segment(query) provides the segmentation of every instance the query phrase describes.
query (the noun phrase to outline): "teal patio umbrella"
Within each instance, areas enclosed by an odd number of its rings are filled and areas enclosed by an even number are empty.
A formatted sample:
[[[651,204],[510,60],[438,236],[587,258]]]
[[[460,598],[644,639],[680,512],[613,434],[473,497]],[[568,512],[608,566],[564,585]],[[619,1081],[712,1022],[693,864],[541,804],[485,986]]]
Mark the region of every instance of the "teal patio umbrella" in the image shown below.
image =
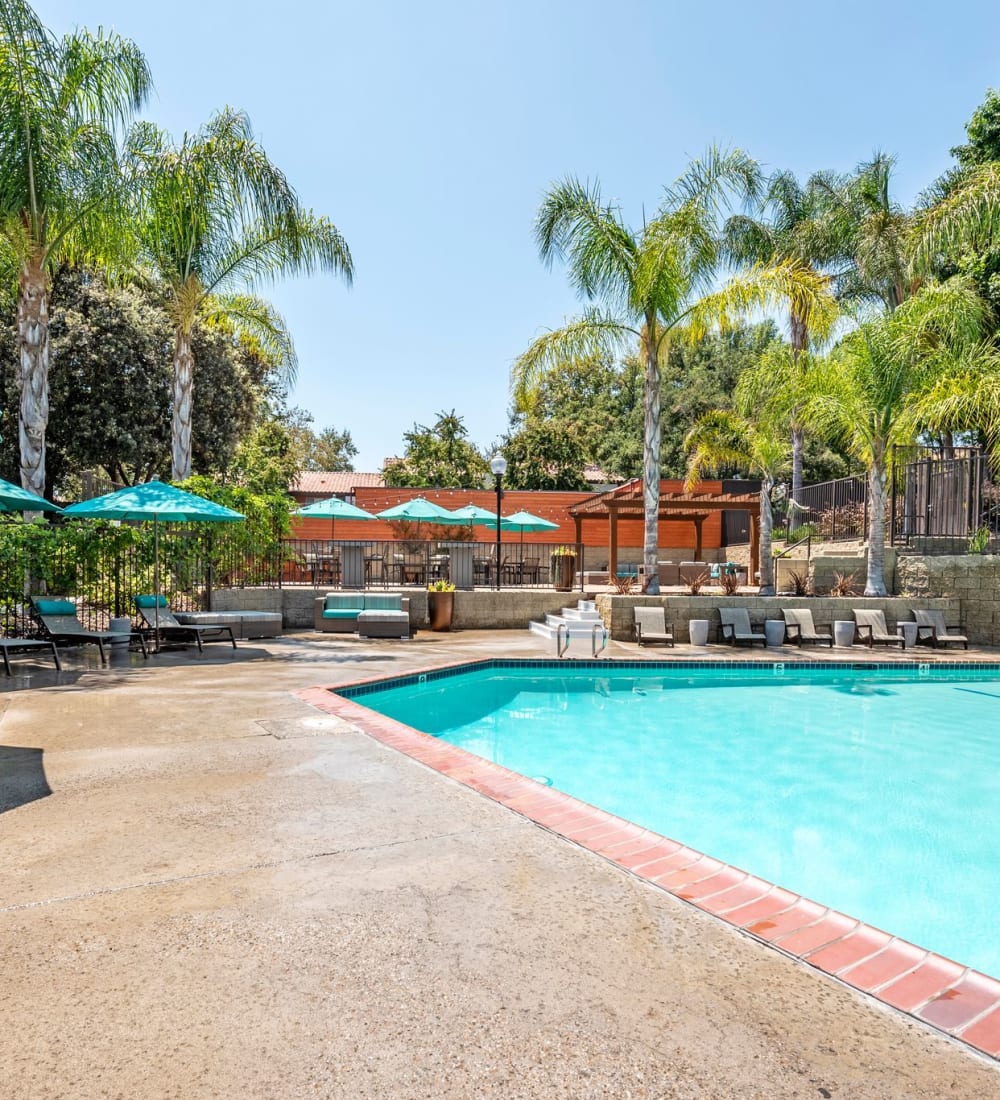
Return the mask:
[[[5,480],[0,479],[0,512],[14,512],[37,511],[58,513],[62,511],[58,506],[33,493]]]
[[[519,530],[523,546],[523,532],[539,532],[558,529],[560,525],[525,511],[520,511],[508,516],[502,517],[501,524],[501,529],[510,531]]]
[[[425,522],[440,525],[448,525],[457,523],[454,513],[447,510],[423,497],[418,497],[408,501],[404,502],[377,513],[377,519],[416,522],[418,538],[420,522]]]
[[[467,523],[470,527],[475,526],[486,526],[495,529],[496,525],[496,513],[473,504],[469,504],[455,510],[451,514],[459,524],[463,525]]]
[[[124,488],[106,495],[72,505],[64,510],[64,514],[71,517],[129,521],[152,521],[154,525],[154,585],[156,597],[154,615],[154,624],[158,635],[158,613],[160,590],[159,551],[159,524],[161,520],[165,522],[235,522],[245,520],[244,515],[207,499],[158,481],[151,482]]]
[[[293,514],[297,516],[316,518],[331,518],[331,540],[334,536],[336,518],[365,521],[376,520],[376,516],[336,496],[316,502],[296,510]]]

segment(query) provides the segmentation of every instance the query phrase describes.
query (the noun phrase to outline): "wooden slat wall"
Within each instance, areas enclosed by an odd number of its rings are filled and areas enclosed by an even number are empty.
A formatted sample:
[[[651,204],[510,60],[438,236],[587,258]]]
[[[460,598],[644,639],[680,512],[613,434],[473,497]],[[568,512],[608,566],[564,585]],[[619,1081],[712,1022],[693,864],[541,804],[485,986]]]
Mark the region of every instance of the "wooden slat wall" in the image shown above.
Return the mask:
[[[589,498],[591,493],[504,490],[503,514],[526,511],[559,524],[558,530],[524,534],[524,543],[546,544],[575,541],[574,522],[568,511],[571,506]],[[420,495],[451,511],[470,503],[489,510],[495,509],[496,493],[486,490],[426,490],[379,488],[357,488],[355,501],[358,507],[374,514]],[[333,529],[336,539],[389,540],[396,537],[388,521],[338,521]],[[695,548],[695,531],[693,523],[663,520],[660,524],[659,544],[664,547]],[[331,522],[326,519],[309,519],[293,517],[292,538],[327,539],[331,537]],[[607,547],[609,538],[608,521],[602,516],[583,521],[583,541],[587,547]],[[640,519],[619,520],[619,547],[635,547],[643,545],[643,525]],[[721,513],[714,513],[705,519],[703,526],[703,547],[710,550],[721,546],[722,528]],[[476,541],[492,541],[494,534],[489,528],[474,528]],[[706,492],[721,492],[720,482],[703,482],[699,489]],[[502,542],[519,542],[518,532],[503,532]],[[670,490],[682,492],[682,482],[668,482]],[[422,527],[432,538],[434,527]]]

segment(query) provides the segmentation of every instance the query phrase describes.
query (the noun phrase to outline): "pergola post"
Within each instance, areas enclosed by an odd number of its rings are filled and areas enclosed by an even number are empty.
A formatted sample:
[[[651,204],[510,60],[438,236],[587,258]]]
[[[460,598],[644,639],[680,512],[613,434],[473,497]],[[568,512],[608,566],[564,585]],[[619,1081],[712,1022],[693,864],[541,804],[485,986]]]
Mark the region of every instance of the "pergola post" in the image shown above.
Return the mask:
[[[695,526],[696,542],[694,557],[694,561],[701,561],[703,552],[703,524],[705,516],[696,516],[693,521]]]
[[[612,583],[612,579],[617,575],[618,525],[618,516],[617,511],[613,508],[609,508],[609,532],[608,563],[609,583]]]
[[[750,558],[748,584],[754,584],[754,574],[759,571],[760,535],[760,519],[759,514],[751,513],[749,518],[750,524]]]

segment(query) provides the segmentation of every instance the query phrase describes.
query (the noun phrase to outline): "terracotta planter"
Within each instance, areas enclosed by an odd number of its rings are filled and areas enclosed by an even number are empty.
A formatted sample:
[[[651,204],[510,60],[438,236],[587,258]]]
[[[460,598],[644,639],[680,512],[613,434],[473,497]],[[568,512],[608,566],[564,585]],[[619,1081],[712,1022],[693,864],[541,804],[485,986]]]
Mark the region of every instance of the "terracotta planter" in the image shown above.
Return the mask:
[[[431,631],[443,632],[450,631],[452,626],[455,592],[435,592],[428,592],[428,608]]]
[[[553,554],[550,561],[550,579],[556,591],[568,592],[573,590],[574,584],[576,555],[557,555]]]

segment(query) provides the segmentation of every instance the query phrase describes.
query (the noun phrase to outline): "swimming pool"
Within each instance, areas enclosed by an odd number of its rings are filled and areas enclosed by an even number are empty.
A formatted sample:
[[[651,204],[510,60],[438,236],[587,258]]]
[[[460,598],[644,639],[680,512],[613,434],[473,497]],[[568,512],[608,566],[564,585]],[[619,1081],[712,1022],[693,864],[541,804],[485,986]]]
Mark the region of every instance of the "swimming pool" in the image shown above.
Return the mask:
[[[996,666],[847,666],[752,663],[705,666],[640,663],[489,663],[479,667],[346,689],[342,694],[373,710],[609,811],[958,962],[1000,977],[1000,938],[996,935],[995,900],[1000,893],[1000,719],[1000,669]]]

